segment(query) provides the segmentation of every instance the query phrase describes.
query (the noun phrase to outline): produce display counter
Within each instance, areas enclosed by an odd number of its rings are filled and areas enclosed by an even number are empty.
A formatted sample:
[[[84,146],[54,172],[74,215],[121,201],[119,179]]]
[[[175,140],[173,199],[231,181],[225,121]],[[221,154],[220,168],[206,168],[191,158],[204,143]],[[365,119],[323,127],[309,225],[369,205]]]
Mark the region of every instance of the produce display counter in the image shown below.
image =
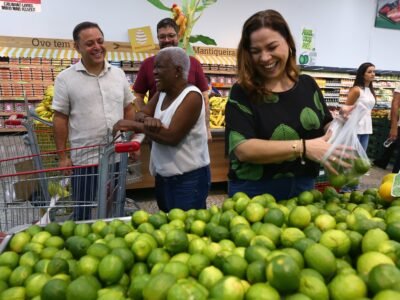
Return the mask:
[[[212,140],[209,144],[209,149],[211,165],[211,179],[212,183],[223,182],[227,181],[227,177],[229,161],[225,156],[225,146],[224,129],[213,129],[212,132]],[[153,188],[155,185],[154,181],[154,177],[150,175],[149,170],[150,149],[148,143],[143,143],[142,145],[140,158],[141,162],[141,171],[142,177],[141,181],[128,185],[127,184],[127,189],[149,188]]]

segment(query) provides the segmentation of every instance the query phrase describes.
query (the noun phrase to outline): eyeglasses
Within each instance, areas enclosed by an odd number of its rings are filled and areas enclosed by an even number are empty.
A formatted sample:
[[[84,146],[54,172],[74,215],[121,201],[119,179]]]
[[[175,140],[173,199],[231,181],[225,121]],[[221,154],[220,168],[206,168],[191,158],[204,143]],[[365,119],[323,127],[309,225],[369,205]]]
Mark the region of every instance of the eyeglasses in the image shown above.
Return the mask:
[[[167,38],[169,39],[173,39],[177,37],[177,34],[175,33],[169,33],[171,34],[159,35],[158,38],[160,40],[166,40]]]

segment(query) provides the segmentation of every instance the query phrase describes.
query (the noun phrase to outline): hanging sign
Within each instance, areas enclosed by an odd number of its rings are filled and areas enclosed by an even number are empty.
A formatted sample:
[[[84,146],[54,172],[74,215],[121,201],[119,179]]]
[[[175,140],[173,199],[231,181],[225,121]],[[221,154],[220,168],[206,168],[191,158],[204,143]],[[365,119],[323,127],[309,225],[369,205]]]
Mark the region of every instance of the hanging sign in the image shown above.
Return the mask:
[[[41,0],[10,0],[6,1],[0,1],[0,10],[7,11],[28,12],[40,12],[41,10]]]
[[[140,52],[149,50],[153,50],[155,47],[154,43],[150,26],[146,26],[144,27],[128,29],[128,33],[132,49],[135,52]]]
[[[313,29],[311,28],[303,27],[301,34],[301,43],[300,54],[298,60],[300,65],[315,65],[316,61],[317,53],[316,53],[314,44],[315,42],[315,33]]]

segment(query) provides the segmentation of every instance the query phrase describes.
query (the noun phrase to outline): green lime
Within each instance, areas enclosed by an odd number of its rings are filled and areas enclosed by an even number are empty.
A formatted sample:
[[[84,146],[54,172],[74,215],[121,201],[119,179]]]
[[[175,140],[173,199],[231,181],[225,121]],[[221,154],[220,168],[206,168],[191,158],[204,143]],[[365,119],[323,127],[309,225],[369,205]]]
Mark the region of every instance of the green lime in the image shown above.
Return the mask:
[[[143,299],[143,290],[146,285],[150,279],[151,278],[150,274],[137,274],[139,275],[133,277],[131,281],[131,283],[128,290],[128,296],[132,298],[133,299]]]
[[[359,299],[367,296],[367,289],[366,285],[362,279],[358,276],[354,274],[340,274],[335,276],[328,286],[330,294],[333,300],[352,299]]]
[[[380,264],[372,268],[369,274],[368,279],[368,288],[375,294],[383,290],[390,289],[397,289],[400,283],[400,270],[395,266],[387,264]]]
[[[210,290],[209,298],[216,299],[222,299],[239,300],[243,299],[245,294],[245,290],[242,283],[239,278],[232,276],[225,276],[218,281]]]
[[[295,260],[291,257],[287,255],[278,255],[271,260],[268,265],[266,270],[267,278],[268,282],[276,289],[280,292],[284,293],[288,293],[296,291],[299,287],[300,281],[300,269],[297,264]]]
[[[12,286],[22,286],[27,278],[32,274],[32,267],[28,266],[17,266],[12,272],[9,278],[9,285]]]
[[[9,246],[12,251],[19,253],[21,253],[25,245],[29,243],[31,240],[31,236],[29,233],[22,231],[24,232],[19,232],[14,235],[11,239]]]
[[[52,222],[50,223],[49,223],[45,226],[44,230],[48,232],[53,236],[59,236],[61,233],[61,225],[57,223],[53,222]]]
[[[108,285],[116,283],[121,279],[123,274],[124,274],[125,267],[122,259],[118,256],[114,254],[109,254],[102,258],[101,260],[98,267],[98,275],[102,282],[103,282]]]
[[[304,258],[307,265],[317,271],[322,275],[327,278],[329,278],[335,274],[336,270],[336,259],[333,253],[328,248],[321,244],[316,243],[311,245],[305,250],[304,254]]]
[[[176,280],[175,276],[171,274],[161,272],[161,273],[155,275],[151,277],[149,281],[148,280],[143,289],[143,295],[144,299],[152,299],[156,300],[167,299],[168,290],[175,284]]]
[[[25,282],[26,293],[29,298],[33,298],[40,295],[42,290],[45,285],[51,278],[48,274],[42,273],[34,273],[27,278]]]

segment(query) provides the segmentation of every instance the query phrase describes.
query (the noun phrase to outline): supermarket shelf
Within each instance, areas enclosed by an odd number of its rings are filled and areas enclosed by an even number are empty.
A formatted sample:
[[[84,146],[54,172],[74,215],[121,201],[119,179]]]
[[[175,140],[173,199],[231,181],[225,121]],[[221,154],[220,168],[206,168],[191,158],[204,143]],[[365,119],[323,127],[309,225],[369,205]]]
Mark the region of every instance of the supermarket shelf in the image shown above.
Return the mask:
[[[24,101],[24,97],[22,96],[0,96],[0,101]],[[28,96],[28,101],[36,101],[43,100],[43,96]]]
[[[0,133],[13,133],[22,132],[26,132],[26,128],[22,127],[23,128],[0,128]]]
[[[204,73],[206,74],[223,75],[237,75],[237,71],[230,70],[232,71],[224,70],[211,70],[203,69]]]
[[[34,69],[65,69],[69,67],[71,65],[53,65],[27,64],[0,64],[0,68],[6,69],[15,68],[19,68],[23,69],[27,68]]]
[[[128,72],[137,72],[139,71],[139,67],[122,67],[121,69]]]
[[[47,85],[54,84],[54,81],[52,80],[31,80],[27,81],[19,80],[2,80],[1,83],[4,84],[45,84]]]
[[[0,111],[0,116],[7,116],[19,114],[26,115],[26,113],[24,112],[20,112],[14,111],[10,112]]]

